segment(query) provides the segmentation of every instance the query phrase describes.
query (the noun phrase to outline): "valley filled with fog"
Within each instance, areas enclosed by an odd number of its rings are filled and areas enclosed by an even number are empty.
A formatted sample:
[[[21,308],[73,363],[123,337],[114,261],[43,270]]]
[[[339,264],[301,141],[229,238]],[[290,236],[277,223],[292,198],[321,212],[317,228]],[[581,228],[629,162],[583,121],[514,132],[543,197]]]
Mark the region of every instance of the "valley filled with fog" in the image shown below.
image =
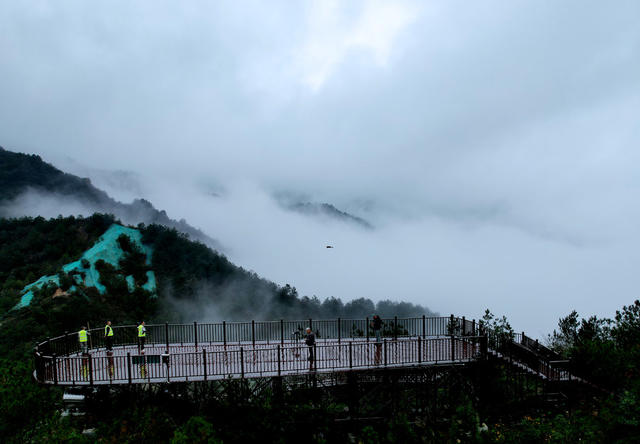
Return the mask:
[[[389,4],[373,1],[345,6],[335,2],[241,6],[205,4],[198,8],[180,8],[171,4],[122,4],[120,10],[73,4],[74,20],[62,9],[8,7],[0,22],[22,45],[5,47],[0,113],[1,144],[8,150],[37,154],[63,171],[86,177],[116,200],[127,203],[142,197],[173,219],[202,230],[231,261],[279,284],[290,284],[307,296],[407,300],[445,315],[452,313],[478,319],[487,307],[499,315],[505,314],[515,329],[541,338],[574,309],[584,316],[609,316],[638,297],[640,252],[639,164],[640,50],[636,3],[615,9],[604,5],[583,8],[578,1],[563,9],[540,3],[396,2]],[[4,207],[8,214],[87,214],[90,206],[43,192],[28,192]]]

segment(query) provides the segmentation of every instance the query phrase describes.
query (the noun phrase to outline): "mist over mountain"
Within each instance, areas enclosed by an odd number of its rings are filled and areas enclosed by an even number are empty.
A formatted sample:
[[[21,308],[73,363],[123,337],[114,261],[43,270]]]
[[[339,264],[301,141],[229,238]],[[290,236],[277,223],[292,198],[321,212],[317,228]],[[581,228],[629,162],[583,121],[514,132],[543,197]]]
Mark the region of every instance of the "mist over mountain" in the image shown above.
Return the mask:
[[[230,262],[225,256],[201,243],[190,240],[176,230],[157,225],[150,225],[134,229],[119,226],[117,220],[111,215],[94,214],[86,218],[67,217],[46,220],[42,218],[0,219],[0,314],[5,320],[37,317],[44,311],[49,313],[47,323],[43,327],[55,332],[64,325],[73,325],[88,319],[109,318],[121,323],[138,321],[144,317],[148,320],[186,322],[196,321],[289,319],[364,318],[377,312],[383,316],[409,317],[434,314],[431,310],[411,303],[385,300],[377,303],[363,297],[344,302],[337,298],[320,299],[314,296],[303,296],[291,285],[280,286]],[[113,228],[119,228],[115,233],[126,233],[116,240],[121,246],[111,264],[100,262],[72,267],[64,265],[70,262],[80,264],[90,248],[94,256],[97,242],[101,242],[106,232],[114,232]],[[33,298],[20,307],[15,307],[28,286],[46,275],[55,277],[42,286],[32,288]],[[127,237],[134,233],[149,253],[148,260]],[[154,275],[153,287],[133,284],[146,282],[145,273]],[[92,279],[75,277],[92,271]],[[28,334],[35,338],[43,329],[38,328]]]
[[[181,232],[214,248],[221,249],[220,243],[199,230],[191,226],[183,219],[177,221],[170,218],[165,211],[156,209],[151,202],[144,199],[135,199],[129,204],[116,201],[103,191],[93,186],[90,179],[78,177],[64,172],[44,161],[39,156],[12,152],[0,147],[0,217],[42,216],[47,217],[55,217],[59,215],[90,215],[94,213],[111,213],[127,224],[157,224],[176,229]],[[131,182],[129,174],[124,173],[114,176],[127,185]]]
[[[374,229],[373,225],[364,219],[340,210],[333,205],[328,203],[302,202],[287,204],[287,208],[293,211],[313,217],[330,218],[341,221],[355,224],[368,229]]]

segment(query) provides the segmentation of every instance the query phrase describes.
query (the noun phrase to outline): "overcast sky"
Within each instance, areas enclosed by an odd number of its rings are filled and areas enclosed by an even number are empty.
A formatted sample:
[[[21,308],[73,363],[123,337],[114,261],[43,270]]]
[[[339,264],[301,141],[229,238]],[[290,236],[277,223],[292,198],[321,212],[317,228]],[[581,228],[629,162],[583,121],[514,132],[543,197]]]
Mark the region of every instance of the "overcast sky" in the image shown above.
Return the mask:
[[[9,150],[37,153],[63,170],[87,176],[120,200],[145,197],[177,219],[184,218],[224,244],[231,260],[281,284],[290,283],[307,295],[405,299],[438,311],[479,317],[485,307],[508,316],[515,328],[540,336],[551,331],[558,319],[576,308],[581,315],[608,315],[639,297],[640,272],[640,2],[540,1],[327,1],[307,2],[19,1],[0,0],[0,144]],[[374,224],[374,231],[284,211],[273,197],[284,193],[307,201],[331,203]],[[130,172],[122,185],[112,179],[115,171]]]

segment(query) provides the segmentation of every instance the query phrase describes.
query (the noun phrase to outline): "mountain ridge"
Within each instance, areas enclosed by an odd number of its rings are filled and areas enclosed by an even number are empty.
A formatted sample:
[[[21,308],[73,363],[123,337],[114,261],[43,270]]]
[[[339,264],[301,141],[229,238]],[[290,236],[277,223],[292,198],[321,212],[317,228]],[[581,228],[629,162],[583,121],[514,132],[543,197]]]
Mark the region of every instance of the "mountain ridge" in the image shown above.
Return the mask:
[[[0,205],[0,217],[9,217],[7,207],[18,206],[21,198],[30,192],[35,192],[41,197],[71,199],[87,208],[92,213],[111,213],[128,224],[135,225],[139,223],[163,225],[177,230],[216,249],[222,250],[220,242],[210,237],[200,230],[190,225],[183,219],[177,221],[170,218],[165,211],[156,209],[150,201],[143,199],[135,199],[129,204],[116,201],[105,192],[94,186],[89,178],[82,178],[65,172],[46,162],[38,155],[12,152],[0,146]]]

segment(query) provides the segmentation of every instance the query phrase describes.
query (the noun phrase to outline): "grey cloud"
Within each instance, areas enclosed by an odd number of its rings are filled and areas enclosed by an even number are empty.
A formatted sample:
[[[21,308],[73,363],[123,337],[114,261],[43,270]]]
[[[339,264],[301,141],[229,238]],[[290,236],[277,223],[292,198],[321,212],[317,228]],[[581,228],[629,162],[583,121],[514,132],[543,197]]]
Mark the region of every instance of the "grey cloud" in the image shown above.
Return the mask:
[[[480,312],[487,305],[534,329],[538,326],[524,314],[535,313],[549,332],[557,318],[570,311],[606,313],[630,301],[638,282],[625,264],[635,259],[640,238],[636,191],[640,185],[637,117],[640,106],[640,5],[636,2],[449,2],[407,3],[414,17],[394,38],[386,64],[379,64],[368,48],[350,47],[315,92],[303,83],[299,59],[310,36],[330,43],[333,30],[313,35],[314,7],[307,4],[245,2],[179,4],[153,1],[89,5],[83,2],[43,2],[37,7],[7,2],[1,4],[0,129],[6,148],[41,154],[47,161],[71,156],[90,177],[129,199],[138,193],[175,217],[183,217],[229,247],[231,258],[280,283],[290,282],[308,294],[349,297],[397,295],[439,311]],[[376,229],[366,234],[330,223],[320,224],[283,211],[271,197],[281,191],[305,196],[305,201],[324,202],[372,222]],[[97,170],[133,171],[140,182],[120,189]],[[346,29],[373,3],[356,1],[335,20]],[[330,260],[314,248],[329,241],[339,244]]]

